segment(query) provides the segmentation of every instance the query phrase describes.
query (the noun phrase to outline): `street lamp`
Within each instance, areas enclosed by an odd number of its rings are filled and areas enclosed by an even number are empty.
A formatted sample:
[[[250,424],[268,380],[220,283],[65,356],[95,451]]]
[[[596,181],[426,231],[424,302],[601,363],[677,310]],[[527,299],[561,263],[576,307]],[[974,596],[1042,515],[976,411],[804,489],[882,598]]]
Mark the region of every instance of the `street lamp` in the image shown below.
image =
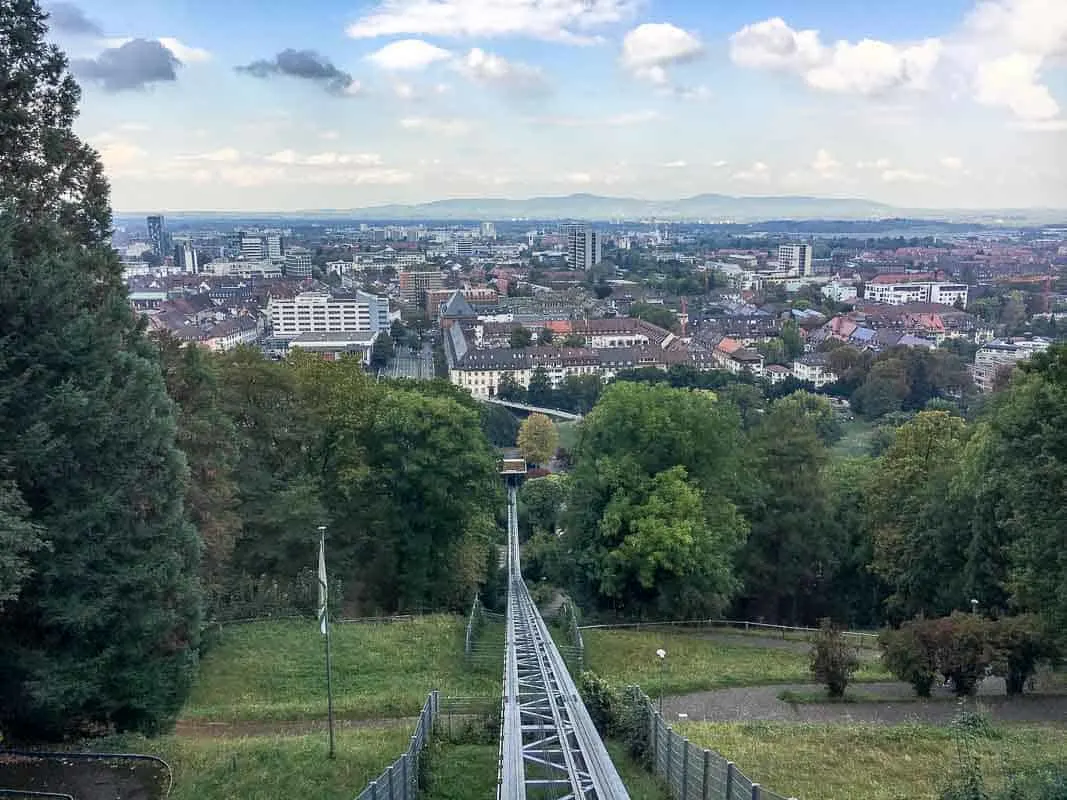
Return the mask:
[[[659,713],[662,718],[663,711],[663,698],[666,674],[666,658],[667,652],[661,648],[656,651],[656,656],[660,659],[661,669],[661,675],[659,697]]]
[[[978,599],[971,599],[972,614],[977,615],[979,603]]]

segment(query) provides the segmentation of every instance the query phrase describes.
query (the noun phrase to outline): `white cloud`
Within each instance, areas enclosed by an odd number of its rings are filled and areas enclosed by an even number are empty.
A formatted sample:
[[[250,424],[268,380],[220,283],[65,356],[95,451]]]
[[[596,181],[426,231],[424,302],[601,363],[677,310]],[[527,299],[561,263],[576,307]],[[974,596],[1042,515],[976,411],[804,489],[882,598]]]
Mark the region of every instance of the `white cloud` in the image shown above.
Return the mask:
[[[285,149],[271,154],[265,157],[265,161],[281,164],[285,164],[289,165],[297,163],[298,157],[296,153],[291,149]]]
[[[211,55],[207,50],[187,45],[175,38],[171,37],[162,37],[158,40],[162,45],[173,53],[178,59],[184,63],[192,63],[205,62],[211,60]]]
[[[660,85],[668,83],[666,68],[672,65],[692,60],[700,56],[704,50],[703,44],[697,36],[690,32],[669,23],[645,23],[628,32],[622,42],[621,65],[638,78]]]
[[[264,160],[271,163],[290,166],[294,165],[319,167],[324,166],[378,166],[382,164],[382,159],[379,154],[369,153],[348,153],[326,152],[308,155],[300,155],[290,148],[265,156]]]
[[[942,45],[939,39],[932,38],[913,44],[895,44],[873,39],[865,39],[858,42],[838,41],[832,47],[824,45],[817,30],[794,30],[779,16],[743,27],[730,37],[730,55],[734,63],[744,67],[792,72],[800,75],[809,86],[823,91],[872,95],[900,88],[925,89],[941,57]]]
[[[773,69],[802,72],[818,65],[825,59],[825,52],[816,30],[794,30],[780,16],[745,26],[730,37],[730,54],[732,61],[740,66],[757,69]]]
[[[729,165],[729,162],[725,160],[717,160],[711,165],[715,168],[723,168]]]
[[[151,130],[150,126],[144,123],[134,122],[125,122],[127,123],[122,123],[117,126],[118,130],[135,133],[143,132],[147,132]]]
[[[932,182],[931,177],[923,173],[918,172],[905,169],[887,169],[881,173],[882,180],[887,183],[914,183],[919,184]]]
[[[340,133],[336,131],[332,130],[327,130],[319,133],[319,138],[330,141],[340,139]]]
[[[687,162],[683,160],[677,160],[675,161],[668,162],[661,165],[665,168],[671,169],[684,168],[688,166]]]
[[[1008,108],[1018,117],[1025,120],[1045,120],[1057,117],[1061,108],[1047,87],[1037,81],[1041,62],[1041,57],[1016,53],[979,64],[975,78],[975,99],[983,105]]]
[[[1014,51],[1041,56],[1067,56],[1067,5],[1061,0],[982,0],[968,16],[965,23],[965,32],[979,38],[1001,41]]]
[[[964,170],[964,163],[962,159],[956,156],[944,156],[939,161],[940,165],[947,170],[958,172]]]
[[[187,45],[173,37],[160,37],[156,40],[184,64],[205,62],[211,60],[212,56],[210,52],[204,49]],[[100,40],[99,44],[106,49],[118,48],[132,41],[132,37],[113,37]]]
[[[593,182],[593,177],[590,173],[584,172],[573,172],[562,176],[561,180],[564,182],[573,184],[586,185]]]
[[[928,89],[931,76],[939,61],[942,50],[940,39],[932,38],[911,46],[899,46],[877,40],[865,39],[855,44],[843,41],[836,43],[825,63],[808,70],[804,77],[807,83],[814,88],[834,92],[873,95],[901,88]]]
[[[468,133],[471,129],[470,124],[462,119],[439,118],[433,117],[406,117],[399,121],[400,126],[407,130],[422,130],[437,134],[449,136],[459,136]]]
[[[353,38],[370,38],[403,34],[454,37],[486,37],[519,36],[587,45],[600,40],[589,31],[623,21],[633,14],[639,0],[481,0],[380,0],[376,7],[347,28],[347,34]]]
[[[887,170],[893,165],[889,159],[883,157],[872,161],[861,161],[857,162],[856,167],[862,170],[874,169],[879,170]]]
[[[96,149],[105,168],[109,172],[121,171],[137,164],[149,154],[144,148],[109,133],[104,133],[90,139],[89,143]]]
[[[510,61],[498,55],[485,51],[480,48],[472,48],[468,53],[456,62],[456,69],[470,80],[489,85],[494,85],[517,90],[537,90],[545,87],[544,77],[540,69],[529,65]]]
[[[404,39],[389,44],[367,56],[367,59],[381,69],[393,71],[416,71],[424,69],[434,63],[451,59],[453,54],[448,50],[438,47],[419,39]]]
[[[757,161],[748,168],[739,171],[733,174],[732,179],[739,181],[757,183],[769,183],[771,176],[771,171],[767,164],[761,161]]]
[[[811,169],[820,177],[832,177],[838,174],[841,164],[825,149],[820,149],[811,165]]]

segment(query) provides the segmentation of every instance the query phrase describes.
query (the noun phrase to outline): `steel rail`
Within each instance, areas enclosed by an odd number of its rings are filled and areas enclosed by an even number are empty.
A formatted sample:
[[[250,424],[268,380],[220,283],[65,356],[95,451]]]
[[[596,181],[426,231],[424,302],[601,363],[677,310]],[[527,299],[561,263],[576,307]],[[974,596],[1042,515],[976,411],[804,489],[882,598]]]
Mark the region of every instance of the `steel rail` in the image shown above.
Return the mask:
[[[508,601],[506,624],[506,654],[504,675],[498,800],[628,800],[628,793],[599,736],[562,657],[522,578],[519,546],[516,489],[514,485],[508,485],[507,531]]]

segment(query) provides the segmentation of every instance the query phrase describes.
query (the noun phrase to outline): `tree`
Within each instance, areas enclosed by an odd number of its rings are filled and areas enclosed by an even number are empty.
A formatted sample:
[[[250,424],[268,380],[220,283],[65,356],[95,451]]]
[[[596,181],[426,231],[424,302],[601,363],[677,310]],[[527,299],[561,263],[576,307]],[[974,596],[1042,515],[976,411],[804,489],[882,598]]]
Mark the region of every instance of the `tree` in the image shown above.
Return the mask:
[[[518,435],[518,446],[524,457],[529,462],[539,465],[547,464],[554,455],[558,447],[559,437],[555,426],[548,417],[542,414],[534,413],[521,423]]]
[[[13,222],[33,224],[56,222],[76,244],[98,247],[108,240],[112,220],[107,185],[100,162],[93,150],[77,138],[72,128],[81,94],[61,51],[46,41],[47,17],[35,0],[1,0],[0,5],[0,75],[4,76],[0,117],[0,197]],[[112,277],[122,277],[116,259],[102,259],[92,265]],[[18,224],[11,235],[21,240]]]
[[[501,378],[497,387],[497,395],[499,399],[514,402],[525,403],[527,396],[527,391],[515,378],[511,373],[505,373]]]
[[[908,618],[920,613],[930,615],[946,613],[967,603],[963,582],[968,536],[959,528],[960,501],[951,490],[959,456],[965,447],[968,431],[964,420],[944,412],[921,412],[911,421],[897,429],[894,441],[878,466],[869,486],[868,511],[874,538],[873,570],[891,587],[890,610],[899,617]]]
[[[640,319],[667,330],[673,330],[678,323],[677,316],[663,305],[654,305],[642,302],[634,302],[630,308],[630,316],[635,318]]]
[[[375,339],[372,347],[370,359],[370,366],[376,370],[384,368],[393,358],[395,354],[393,339],[389,336],[379,334]]]
[[[799,326],[795,320],[788,320],[783,324],[780,336],[784,346],[785,354],[788,364],[804,353],[804,345]]]
[[[510,335],[509,344],[512,349],[524,349],[532,345],[533,339],[533,335],[530,330],[520,325],[512,330]]]
[[[840,628],[833,625],[828,618],[820,621],[820,628],[815,638],[810,655],[810,669],[815,680],[825,685],[829,696],[833,698],[843,697],[848,684],[854,674],[861,667],[856,649],[847,642]]]
[[[554,392],[550,378],[543,367],[539,366],[532,371],[527,390],[527,398],[530,405],[541,407],[554,407]]]
[[[565,501],[567,486],[563,476],[553,474],[537,479],[526,481],[518,491],[520,532],[527,538],[538,533],[555,534]]]
[[[9,496],[6,509],[39,528],[49,547],[25,555],[28,572],[17,598],[6,603],[0,618],[0,731],[12,740],[55,740],[108,729],[156,732],[168,726],[183,703],[194,677],[200,627],[200,597],[197,585],[199,542],[182,506],[187,470],[176,441],[175,410],[166,393],[155,351],[129,307],[117,257],[107,243],[110,215],[106,183],[94,154],[71,131],[79,94],[60,52],[44,42],[44,16],[33,0],[8,0],[0,6],[0,178],[0,400],[0,462],[6,461],[8,486],[18,490],[23,506]]]
[[[731,498],[745,479],[739,460],[740,443],[737,412],[707,394],[642,383],[618,382],[608,387],[582,425],[564,522],[566,553],[559,559],[569,569],[568,581],[575,595],[597,606],[631,614],[680,615],[718,613],[737,587],[731,564],[747,528]]]
[[[225,591],[225,581],[240,528],[240,519],[236,514],[237,488],[233,470],[237,459],[237,431],[222,407],[218,359],[194,344],[185,344],[171,336],[165,334],[156,338],[168,393],[177,406],[178,444],[186,458],[190,472],[185,498],[186,509],[202,540],[201,583],[211,601],[215,600]],[[216,610],[212,601],[209,610]]]
[[[562,338],[561,346],[565,348],[581,348],[585,347],[585,339],[582,335],[571,333]]]
[[[542,346],[547,346],[552,344],[554,340],[554,333],[551,328],[547,327],[542,328],[537,337],[538,344]]]
[[[40,528],[28,519],[29,510],[22,498],[16,484],[9,480],[0,480],[0,616],[3,612],[4,604],[17,598],[23,583],[31,575],[30,556],[43,546]]]

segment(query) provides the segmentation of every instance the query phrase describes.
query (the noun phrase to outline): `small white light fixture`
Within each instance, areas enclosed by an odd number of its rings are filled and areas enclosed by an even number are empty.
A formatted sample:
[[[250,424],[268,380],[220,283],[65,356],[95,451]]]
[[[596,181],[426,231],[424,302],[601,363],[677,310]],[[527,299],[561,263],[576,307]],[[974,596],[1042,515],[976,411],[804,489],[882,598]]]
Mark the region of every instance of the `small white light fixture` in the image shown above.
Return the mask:
[[[665,650],[661,648],[662,649],[657,649],[656,654],[660,659],[664,659],[666,656],[666,652]]]

